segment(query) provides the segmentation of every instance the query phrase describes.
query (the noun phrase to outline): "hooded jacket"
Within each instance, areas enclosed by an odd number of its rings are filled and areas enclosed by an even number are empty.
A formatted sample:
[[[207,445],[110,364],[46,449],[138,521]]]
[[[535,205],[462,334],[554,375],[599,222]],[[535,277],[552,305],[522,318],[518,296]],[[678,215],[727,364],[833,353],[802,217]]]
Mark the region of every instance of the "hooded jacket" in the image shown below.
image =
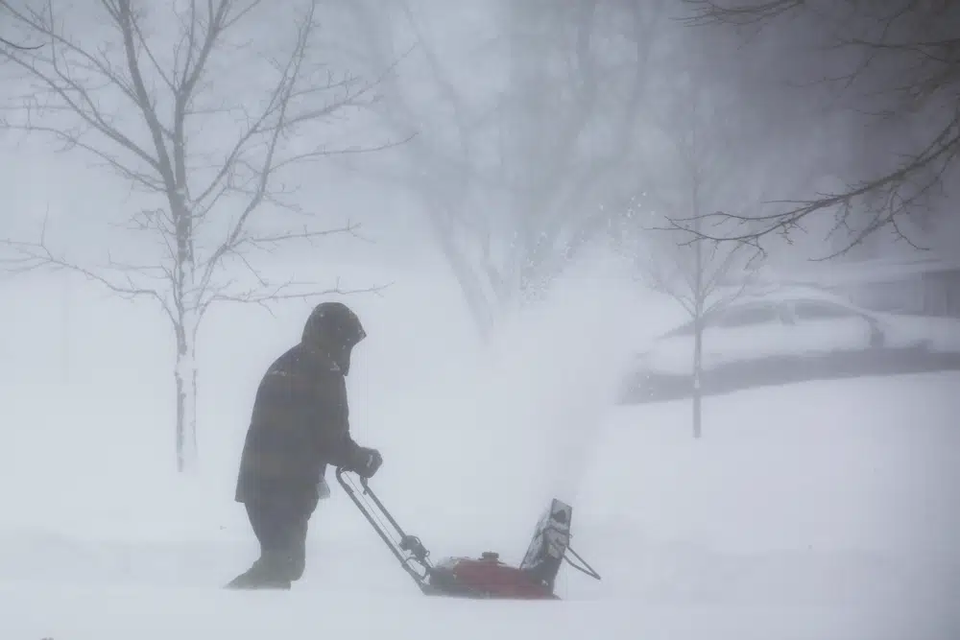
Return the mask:
[[[333,357],[314,347],[305,339],[282,355],[268,368],[259,385],[241,457],[235,499],[242,503],[282,496],[286,499],[302,497],[305,501],[316,501],[318,493],[318,485],[328,465],[350,467],[362,451],[350,434],[348,405],[344,373]]]

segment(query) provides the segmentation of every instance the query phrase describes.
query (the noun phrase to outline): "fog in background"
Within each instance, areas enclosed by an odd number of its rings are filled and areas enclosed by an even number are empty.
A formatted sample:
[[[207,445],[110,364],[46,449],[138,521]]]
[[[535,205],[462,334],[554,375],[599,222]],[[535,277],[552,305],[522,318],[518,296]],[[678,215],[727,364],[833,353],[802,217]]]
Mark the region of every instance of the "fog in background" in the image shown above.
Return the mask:
[[[0,403],[3,428],[1,529],[103,539],[252,539],[232,489],[255,390],[268,364],[297,341],[312,304],[340,298],[358,312],[370,337],[356,349],[348,383],[354,438],[384,452],[383,491],[423,533],[470,554],[481,530],[510,545],[526,540],[535,513],[553,496],[569,500],[606,535],[714,545],[741,553],[810,548],[911,554],[923,541],[925,567],[956,556],[947,543],[957,524],[949,503],[956,481],[948,379],[885,390],[923,389],[903,402],[864,386],[843,394],[826,381],[822,411],[838,424],[776,434],[780,405],[795,416],[819,401],[784,395],[704,401],[704,439],[690,438],[688,402],[628,418],[618,410],[618,397],[635,355],[725,287],[740,290],[751,278],[786,279],[824,258],[828,266],[870,259],[954,258],[960,249],[957,203],[957,8],[916,7],[884,31],[897,3],[762,3],[770,10],[742,26],[726,24],[705,3],[664,0],[390,0],[235,2],[194,3],[0,0]],[[341,494],[321,508],[313,539],[328,541],[335,531],[370,534]],[[931,413],[929,430],[871,432],[866,426],[909,405]],[[927,585],[938,595],[956,587],[956,574],[945,568]],[[888,37],[902,38],[895,51],[862,43]],[[202,39],[214,22],[223,27],[207,53]],[[189,93],[182,83],[201,59],[205,65]],[[636,577],[617,567],[614,585]],[[443,520],[436,504],[456,505]],[[131,75],[131,50],[142,76]],[[919,495],[940,507],[918,507]]]

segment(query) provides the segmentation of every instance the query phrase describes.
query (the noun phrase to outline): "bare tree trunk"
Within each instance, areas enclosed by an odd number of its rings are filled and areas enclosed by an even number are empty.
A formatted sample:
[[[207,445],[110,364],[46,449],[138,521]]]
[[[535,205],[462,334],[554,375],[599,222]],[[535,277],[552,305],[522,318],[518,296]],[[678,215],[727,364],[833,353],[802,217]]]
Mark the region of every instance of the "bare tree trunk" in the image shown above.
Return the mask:
[[[68,276],[63,279],[62,302],[62,317],[61,340],[60,351],[61,349],[61,383],[66,384],[70,383],[71,373],[71,324],[72,326],[71,309],[72,304],[71,295],[71,282]]]
[[[702,436],[702,362],[703,324],[706,297],[704,289],[703,256],[702,241],[698,239],[694,242],[695,256],[694,272],[695,276],[694,288],[695,308],[694,325],[694,346],[693,381],[692,399],[693,403],[693,437],[698,440]],[[694,215],[699,216],[699,180],[695,177],[694,186]],[[698,216],[695,220],[695,226],[699,230],[700,220]]]
[[[174,373],[177,399],[176,406],[176,452],[178,473],[193,468],[198,458],[197,441],[197,402],[196,323],[195,319],[190,319],[193,314],[187,313],[176,326],[177,349]]]
[[[176,435],[177,468],[180,473],[190,469],[198,462],[197,440],[197,387],[196,338],[200,317],[197,303],[190,298],[196,290],[198,279],[194,248],[194,222],[192,214],[185,200],[185,158],[182,144],[177,144],[175,153],[174,188],[168,189],[167,196],[173,215],[176,238],[176,256],[173,295],[176,311],[176,341],[177,351],[174,371],[177,399]]]
[[[702,343],[703,341],[702,304],[700,304],[694,320],[694,336],[693,388],[692,392],[693,410],[693,435],[695,439],[699,439],[702,434]]]
[[[451,228],[444,213],[435,213],[442,206],[425,197],[425,205],[430,213],[430,222],[444,257],[455,277],[468,310],[482,342],[486,342],[493,330],[493,316],[495,312],[489,298],[484,291],[479,269],[475,265],[471,265],[469,259],[456,245],[456,230]]]
[[[444,247],[444,254],[456,277],[463,298],[466,303],[481,341],[486,343],[493,331],[494,321],[493,317],[494,312],[488,299],[483,295],[481,283],[475,273],[468,266]]]

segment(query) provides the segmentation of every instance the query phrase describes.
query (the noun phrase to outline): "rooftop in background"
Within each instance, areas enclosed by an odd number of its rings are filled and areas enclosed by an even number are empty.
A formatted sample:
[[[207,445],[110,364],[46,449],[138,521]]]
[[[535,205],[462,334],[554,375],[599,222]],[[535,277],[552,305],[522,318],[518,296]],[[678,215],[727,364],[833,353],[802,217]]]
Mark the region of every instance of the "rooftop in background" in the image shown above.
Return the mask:
[[[922,274],[952,272],[960,272],[960,259],[949,259],[937,257],[927,257],[907,258],[881,258],[849,262],[836,260],[828,261],[811,261],[792,265],[787,269],[764,265],[751,272],[742,272],[731,274],[730,284],[743,282],[748,277],[758,284],[778,283],[783,284],[817,284],[827,286],[838,286],[911,279]]]

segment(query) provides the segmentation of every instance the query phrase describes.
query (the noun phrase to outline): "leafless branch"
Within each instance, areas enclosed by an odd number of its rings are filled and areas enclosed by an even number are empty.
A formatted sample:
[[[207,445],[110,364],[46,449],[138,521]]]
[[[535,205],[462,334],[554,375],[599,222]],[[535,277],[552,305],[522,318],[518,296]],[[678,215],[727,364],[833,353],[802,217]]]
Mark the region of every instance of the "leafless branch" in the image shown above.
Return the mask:
[[[47,243],[47,221],[45,217],[38,242],[26,242],[6,240],[1,242],[16,251],[19,256],[11,260],[11,271],[21,273],[31,272],[46,269],[54,271],[66,271],[78,274],[101,285],[119,297],[129,300],[141,298],[149,298],[158,302],[162,311],[173,321],[174,317],[171,307],[162,292],[166,283],[162,283],[156,288],[136,283],[141,275],[160,269],[156,267],[142,267],[111,262],[100,268],[85,267],[74,263],[51,251]]]
[[[19,45],[1,37],[0,38],[0,44],[1,44],[17,49],[26,51],[39,49],[44,45],[41,45],[32,46]]]
[[[249,232],[250,220],[266,205],[292,210],[296,207],[283,201],[274,183],[282,169],[338,154],[359,154],[388,149],[406,141],[336,148],[323,144],[287,151],[291,140],[302,146],[304,127],[375,99],[378,78],[369,83],[349,73],[337,78],[328,72],[326,82],[316,82],[311,54],[312,41],[317,28],[317,1],[308,2],[288,55],[275,66],[277,80],[267,90],[255,114],[240,106],[247,124],[226,148],[226,153],[204,171],[210,175],[203,182],[193,158],[212,154],[200,148],[193,118],[217,111],[194,108],[201,89],[208,87],[211,60],[223,55],[226,32],[262,4],[262,0],[211,0],[191,3],[179,16],[179,35],[174,41],[172,64],[162,62],[156,44],[149,41],[142,23],[144,17],[130,0],[99,0],[105,24],[116,31],[123,44],[113,60],[89,43],[77,44],[60,30],[48,0],[43,12],[3,5],[15,21],[51,43],[45,53],[20,54],[0,51],[40,83],[47,93],[43,103],[27,102],[26,120],[8,125],[24,131],[51,135],[64,142],[64,150],[81,149],[102,161],[123,178],[166,201],[167,206],[132,216],[128,228],[155,235],[163,249],[163,266],[152,272],[166,277],[174,310],[180,317],[193,306],[205,305],[209,296],[219,301],[230,297],[216,279],[223,257],[239,258],[251,273],[255,268],[241,253],[246,249],[270,250],[283,242],[357,233],[355,225],[321,230],[308,229]],[[127,113],[139,116],[125,123],[107,112],[94,92],[101,87],[111,87],[128,102]],[[150,75],[157,77],[172,109],[162,112]],[[79,127],[42,121],[46,114],[75,117]],[[211,249],[206,256],[195,255],[202,245]],[[226,219],[227,209],[234,209],[236,214]],[[211,213],[219,210],[216,226]],[[149,142],[141,142],[145,131]]]
[[[345,289],[341,287],[339,277],[334,286],[329,288],[323,288],[319,283],[288,281],[278,285],[273,285],[265,281],[261,280],[255,288],[233,292],[226,292],[216,291],[211,294],[201,307],[199,311],[200,315],[204,315],[211,305],[218,303],[232,303],[257,305],[272,313],[271,306],[284,301],[297,300],[309,300],[336,295],[374,294],[380,296],[392,283],[369,287]]]
[[[607,179],[623,162],[631,147],[631,131],[638,117],[649,70],[647,62],[654,43],[664,1],[610,3],[582,2],[562,6],[556,34],[564,38],[563,45],[544,55],[542,68],[527,67],[520,52],[511,52],[515,72],[503,96],[486,105],[478,105],[465,92],[408,2],[397,0],[430,84],[449,120],[432,126],[438,137],[425,136],[407,148],[409,161],[399,166],[400,176],[387,176],[418,195],[440,247],[483,335],[501,310],[512,306],[526,290],[537,291],[559,274],[607,221],[606,213],[595,205]],[[383,67],[389,60],[389,37],[373,2],[350,3],[358,24],[366,30],[365,48],[376,67]],[[386,90],[387,102],[378,113],[386,124],[401,132],[418,128],[425,118],[394,78]],[[607,56],[605,28],[614,22],[635,47],[612,60]],[[547,112],[525,101],[533,81],[562,96]],[[605,149],[587,143],[593,125],[620,131]],[[521,119],[538,120],[539,132],[526,148],[503,148],[537,129],[523,126]],[[524,3],[515,3],[507,11],[525,12]],[[553,60],[564,60],[563,71],[554,71]],[[613,102],[604,97],[608,90],[618,95]],[[521,20],[536,22],[536,17],[524,15]]]
[[[738,26],[755,25],[780,16],[804,6],[804,0],[771,0],[742,3],[738,3],[733,6],[724,6],[712,0],[683,0],[684,3],[694,8],[693,14],[682,19],[684,23],[690,26],[701,26],[711,24],[726,24]]]
[[[906,220],[924,214],[932,200],[941,196],[940,187],[956,180],[960,147],[960,39],[956,34],[960,18],[955,2],[920,2],[916,0],[880,0],[864,3],[849,0],[817,1],[797,0],[742,1],[723,5],[713,0],[683,0],[694,10],[686,23],[693,26],[713,25],[758,26],[777,23],[785,28],[804,28],[810,42],[807,54],[830,54],[832,65],[849,67],[802,88],[813,91],[818,83],[849,93],[857,86],[862,91],[852,98],[856,112],[883,122],[931,132],[926,141],[912,146],[908,153],[883,159],[894,162],[834,193],[819,193],[804,199],[767,201],[767,214],[749,218],[724,213],[709,232],[693,229],[691,218],[675,219],[676,226],[705,239],[745,243],[761,250],[761,240],[774,236],[789,240],[794,232],[803,230],[802,222],[816,212],[833,212],[836,220],[828,238],[845,231],[847,239],[822,259],[830,259],[846,253],[882,229],[892,230],[900,239],[920,250],[924,248],[904,231]],[[849,222],[855,210],[871,217],[857,228]],[[783,18],[788,14],[805,19],[788,24]],[[722,222],[731,222],[722,235],[718,230]]]
[[[853,235],[841,248],[819,259],[825,260],[844,254],[884,227],[897,227],[900,219],[909,217],[939,183],[943,175],[953,167],[960,152],[960,111],[957,116],[942,129],[932,142],[920,152],[904,161],[897,169],[880,177],[851,186],[848,190],[837,193],[821,194],[817,198],[797,201],[767,201],[765,205],[789,208],[771,214],[748,216],[724,212],[717,212],[697,217],[675,217],[670,220],[672,228],[690,232],[694,238],[722,242],[729,241],[747,243],[761,250],[761,242],[766,236],[775,235],[787,237],[796,230],[802,230],[801,222],[818,211],[834,210],[836,219],[835,231],[844,225],[853,207],[868,195],[877,198],[882,205],[874,211],[874,216],[866,228]],[[707,232],[694,224],[697,220],[710,221],[715,229],[725,222],[732,222],[739,226],[748,225],[749,229],[741,233],[719,234]],[[911,242],[907,236],[901,236],[906,241]]]

